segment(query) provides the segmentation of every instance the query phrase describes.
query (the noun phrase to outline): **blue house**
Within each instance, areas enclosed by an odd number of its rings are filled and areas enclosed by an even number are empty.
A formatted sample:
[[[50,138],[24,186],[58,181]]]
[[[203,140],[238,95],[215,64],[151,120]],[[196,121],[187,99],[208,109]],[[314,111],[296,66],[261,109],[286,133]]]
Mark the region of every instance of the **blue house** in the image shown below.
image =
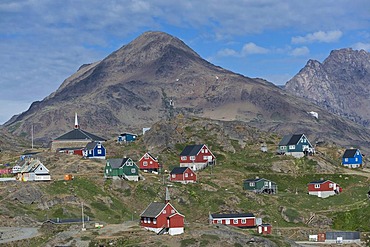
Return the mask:
[[[103,146],[101,142],[89,142],[86,146],[83,151],[83,156],[89,158],[94,158],[105,159],[106,157],[106,150],[104,146]]]
[[[291,155],[297,158],[303,157],[305,155],[312,155],[316,152],[315,151],[313,147],[307,138],[304,134],[295,134],[291,135],[288,135],[284,136],[278,145],[278,148],[277,153],[280,154]]]
[[[117,139],[118,143],[120,143],[124,142],[124,143],[136,141],[137,137],[137,135],[136,134],[128,133],[122,133],[124,134],[120,134]]]
[[[346,149],[343,155],[342,160],[342,165],[347,167],[350,168],[357,168],[362,166],[362,155],[359,149]]]

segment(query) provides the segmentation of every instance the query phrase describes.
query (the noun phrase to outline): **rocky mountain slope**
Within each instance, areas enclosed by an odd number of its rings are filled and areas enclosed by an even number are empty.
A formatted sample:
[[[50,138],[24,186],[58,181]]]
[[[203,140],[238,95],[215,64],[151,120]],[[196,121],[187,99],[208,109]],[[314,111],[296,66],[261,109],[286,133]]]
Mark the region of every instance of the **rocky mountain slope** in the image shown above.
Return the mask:
[[[321,63],[315,60],[309,60],[303,69],[289,81],[285,84],[285,89],[289,92],[298,96],[306,98],[331,112],[344,117],[368,127],[370,126],[370,103],[369,99],[370,93],[370,53],[363,50],[358,51],[350,49],[333,50],[328,57]]]
[[[81,66],[77,72],[65,80],[56,91],[41,101],[34,102],[27,111],[9,120],[4,126],[14,134],[20,136],[30,136],[29,131],[33,125],[35,139],[45,143],[71,129],[74,124],[74,113],[78,112],[81,128],[106,138],[113,137],[123,131],[132,131],[140,133],[142,127],[150,127],[158,121],[167,121],[181,114],[186,117],[194,116],[223,121],[234,121],[264,130],[284,134],[305,132],[312,140],[321,139],[333,141],[341,145],[367,145],[370,138],[370,132],[325,111],[313,104],[289,94],[267,81],[245,77],[214,65],[203,59],[179,39],[163,32],[146,32],[101,61]],[[319,119],[312,117],[308,111],[315,111],[320,115]]]

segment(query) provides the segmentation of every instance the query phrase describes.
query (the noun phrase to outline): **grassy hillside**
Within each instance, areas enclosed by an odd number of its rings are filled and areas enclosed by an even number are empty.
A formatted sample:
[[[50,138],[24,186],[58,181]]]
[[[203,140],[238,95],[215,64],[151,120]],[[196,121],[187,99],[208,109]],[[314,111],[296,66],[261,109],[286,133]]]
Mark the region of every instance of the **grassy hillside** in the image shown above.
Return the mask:
[[[80,218],[82,202],[84,206],[85,214],[97,221],[107,223],[119,223],[139,219],[140,214],[151,201],[164,201],[165,187],[169,186],[173,205],[185,216],[187,231],[202,226],[207,227],[209,213],[221,213],[250,212],[263,219],[263,222],[273,224],[275,237],[281,234],[297,239],[306,239],[306,233],[315,233],[329,229],[370,231],[370,204],[366,194],[369,189],[369,174],[361,169],[357,170],[359,174],[348,174],[354,171],[340,167],[340,158],[337,147],[318,147],[318,155],[297,159],[287,156],[275,155],[276,146],[279,140],[278,136],[269,134],[255,135],[257,139],[250,138],[249,141],[229,140],[234,151],[225,150],[216,135],[207,136],[207,132],[202,132],[198,138],[202,136],[217,158],[217,164],[198,173],[199,183],[186,185],[168,182],[168,171],[178,164],[178,155],[187,143],[178,143],[153,155],[158,156],[164,166],[163,173],[157,174],[142,173],[144,180],[136,182],[105,180],[103,176],[104,161],[84,160],[77,156],[50,153],[44,150],[40,157],[45,165],[49,168],[54,179],[52,182],[30,183],[15,182],[1,185],[8,190],[1,191],[0,198],[2,204],[1,215],[3,225],[21,225],[34,221],[41,222],[49,218]],[[120,145],[113,140],[106,143],[109,157],[128,156],[137,162],[147,149],[143,137],[136,142],[129,145]],[[329,179],[339,184],[343,189],[342,194],[323,199],[307,194],[307,183],[321,178]],[[243,190],[243,180],[258,176],[277,182],[279,192],[274,195],[262,195]],[[266,138],[268,152],[264,153],[260,151],[260,139]],[[63,175],[67,173],[71,173],[75,176],[73,181],[63,181]],[[296,229],[304,230],[305,234],[301,235],[294,233]],[[38,195],[31,199],[23,199],[31,195]],[[275,242],[281,241],[275,238]]]

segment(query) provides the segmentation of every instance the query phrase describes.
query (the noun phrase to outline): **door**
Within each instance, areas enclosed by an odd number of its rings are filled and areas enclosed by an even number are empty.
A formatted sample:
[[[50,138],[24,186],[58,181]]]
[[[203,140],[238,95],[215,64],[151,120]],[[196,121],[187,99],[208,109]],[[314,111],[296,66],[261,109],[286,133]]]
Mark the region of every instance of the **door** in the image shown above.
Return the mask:
[[[230,219],[226,219],[225,224],[228,225],[230,224]]]

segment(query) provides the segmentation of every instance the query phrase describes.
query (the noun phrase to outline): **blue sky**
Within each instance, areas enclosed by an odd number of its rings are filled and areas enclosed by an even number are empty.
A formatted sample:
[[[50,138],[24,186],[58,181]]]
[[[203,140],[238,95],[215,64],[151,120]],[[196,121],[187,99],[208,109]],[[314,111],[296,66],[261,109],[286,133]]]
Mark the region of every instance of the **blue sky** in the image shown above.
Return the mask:
[[[304,67],[308,59],[315,59],[321,62],[329,55],[331,50],[350,47],[357,50],[362,49],[370,52],[370,0],[308,0],[304,1],[294,0],[279,1],[273,0],[201,0],[197,1],[147,0],[1,0],[0,5],[0,124],[10,119],[13,115],[26,111],[32,102],[43,99],[58,88],[65,78],[71,75],[83,64],[100,60],[146,31],[163,31],[175,36],[182,40],[202,57],[214,64],[246,76],[263,78],[278,85],[284,84]]]

